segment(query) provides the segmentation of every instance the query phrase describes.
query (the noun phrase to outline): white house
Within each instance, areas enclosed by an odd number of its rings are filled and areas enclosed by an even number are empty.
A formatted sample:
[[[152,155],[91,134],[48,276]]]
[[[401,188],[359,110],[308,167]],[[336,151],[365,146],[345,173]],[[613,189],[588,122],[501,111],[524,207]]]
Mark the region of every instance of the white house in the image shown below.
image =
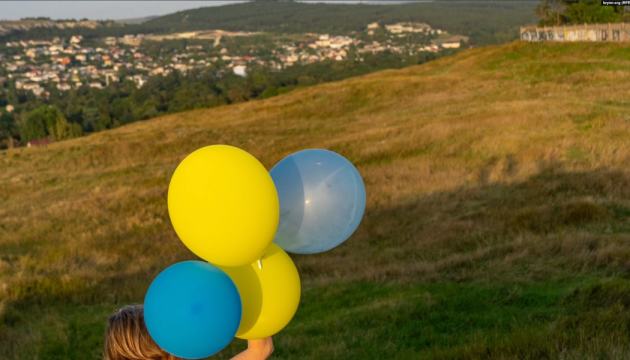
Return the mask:
[[[460,42],[458,41],[446,41],[441,44],[443,48],[459,48],[460,46]]]
[[[48,49],[50,53],[55,52],[63,51],[64,49],[62,45],[51,45]]]
[[[106,85],[110,86],[109,85],[110,81],[117,83],[120,82],[120,78],[114,74],[112,73],[107,73],[105,74],[106,80]]]
[[[137,85],[137,87],[141,87],[146,83],[148,79],[145,77],[138,77],[134,76],[134,79]]]
[[[233,67],[233,70],[234,74],[244,77],[245,77],[247,76],[246,71],[246,66],[242,65],[237,65]]]
[[[33,58],[38,56],[44,54],[44,50],[40,48],[31,48],[26,51],[26,55],[29,57]]]
[[[185,73],[187,70],[187,66],[184,64],[177,64],[173,67],[177,70],[182,71],[180,72]]]
[[[331,44],[329,39],[328,38],[326,39],[321,39],[316,41],[315,44],[320,47],[327,47]]]
[[[35,83],[26,83],[21,87],[25,90],[33,90],[39,88],[39,84]],[[17,85],[16,83],[16,87],[17,89]]]
[[[33,93],[37,96],[39,96],[44,92],[44,88],[40,87],[39,87],[32,89]]]
[[[158,67],[156,68],[152,70],[151,69],[150,75],[156,75],[164,73],[164,68],[162,67]]]
[[[59,82],[60,80],[59,76],[58,75],[53,73],[54,74],[47,74],[48,79],[53,81],[54,82]]]
[[[388,31],[395,34],[397,33],[401,33],[403,32],[402,25],[400,24],[395,24],[393,25],[385,25],[385,27],[387,30]]]
[[[345,46],[352,44],[352,39],[348,37],[344,36],[338,36],[330,40],[330,48],[335,49],[339,49]]]

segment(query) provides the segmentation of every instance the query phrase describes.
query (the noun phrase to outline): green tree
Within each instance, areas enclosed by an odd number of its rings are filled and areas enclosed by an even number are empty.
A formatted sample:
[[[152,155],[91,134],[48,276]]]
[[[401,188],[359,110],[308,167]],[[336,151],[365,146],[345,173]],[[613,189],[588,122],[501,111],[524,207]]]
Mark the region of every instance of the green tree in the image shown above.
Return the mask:
[[[550,0],[542,0],[535,9],[536,16],[540,19],[540,26],[549,26],[567,24],[600,23],[617,22],[624,20],[625,14],[623,6],[602,6],[600,1]]]
[[[542,0],[539,4],[535,10],[536,15],[540,20],[540,25],[542,26],[549,25],[547,26],[561,25],[567,21],[567,17],[564,13],[567,6],[567,2],[562,0]]]
[[[9,81],[9,87],[7,93],[6,99],[7,103],[16,106],[19,104],[19,98],[17,90],[15,86],[15,82],[11,81],[10,83]]]
[[[8,147],[10,148],[12,144],[12,137],[17,133],[13,116],[11,113],[2,111],[0,114],[0,148]]]
[[[61,111],[57,107],[51,106],[41,106],[27,114],[26,119],[20,130],[20,134],[23,142],[45,138],[49,137],[59,141],[82,136],[82,130],[79,124],[70,124]]]
[[[316,80],[312,77],[303,75],[298,77],[297,82],[298,86],[311,86],[316,84]]]
[[[600,1],[567,1],[568,6],[565,11],[565,13],[570,23],[574,24],[618,22],[622,20],[622,6],[602,6]]]
[[[94,131],[96,125],[100,117],[100,112],[97,108],[91,107],[86,107],[82,112],[82,124],[85,131],[90,132]]]
[[[276,96],[278,95],[278,89],[274,86],[272,86],[267,88],[262,92],[261,97],[263,99],[264,99]]]
[[[117,75],[118,77],[122,79],[127,76],[129,75],[129,74],[128,70],[126,66],[121,66],[118,68]]]
[[[49,134],[49,130],[55,125],[55,117],[51,118],[47,110],[43,107],[41,107],[28,114],[20,130],[20,134],[23,142],[28,142],[28,141],[46,138]]]
[[[65,140],[79,137],[83,135],[83,130],[80,124],[73,123],[69,123],[67,120],[59,110],[57,110],[57,115],[54,130],[54,136],[56,140],[61,141]]]

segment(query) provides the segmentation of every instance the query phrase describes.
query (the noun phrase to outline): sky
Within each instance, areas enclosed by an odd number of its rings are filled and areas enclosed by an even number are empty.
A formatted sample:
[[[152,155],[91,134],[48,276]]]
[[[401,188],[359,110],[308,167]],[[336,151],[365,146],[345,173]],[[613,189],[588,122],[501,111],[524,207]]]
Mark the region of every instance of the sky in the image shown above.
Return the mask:
[[[218,6],[232,3],[243,2],[239,0],[189,1],[130,1],[126,0],[118,1],[6,1],[0,1],[0,20],[17,20],[27,17],[48,17],[52,19],[78,19],[87,18],[93,20],[114,20],[166,15],[172,13],[183,10],[211,6]],[[335,1],[308,1],[312,2],[341,2],[352,3],[363,2],[361,0]],[[371,0],[362,0],[367,3]]]
[[[218,6],[238,2],[233,0],[220,1],[125,1],[0,1],[0,20],[16,20],[27,17],[49,17],[53,19],[77,19],[87,18],[92,20],[123,19],[165,15],[183,10],[211,6]]]

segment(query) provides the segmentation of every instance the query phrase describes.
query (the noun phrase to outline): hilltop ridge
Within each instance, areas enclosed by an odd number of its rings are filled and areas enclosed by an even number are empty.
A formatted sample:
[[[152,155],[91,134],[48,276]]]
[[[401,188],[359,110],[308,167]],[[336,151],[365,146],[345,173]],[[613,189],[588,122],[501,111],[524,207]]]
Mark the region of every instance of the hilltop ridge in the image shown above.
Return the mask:
[[[95,38],[111,36],[122,36],[126,34],[164,34],[205,30],[249,31],[283,33],[334,33],[345,34],[355,31],[363,31],[368,24],[376,21],[388,24],[407,21],[414,22],[425,22],[436,28],[442,28],[454,33],[460,33],[471,37],[475,45],[503,43],[518,38],[518,26],[531,24],[537,21],[534,13],[535,3],[528,1],[511,1],[507,3],[480,1],[437,1],[437,2],[378,5],[370,4],[348,4],[285,2],[250,2],[186,10],[162,16],[139,23],[135,21],[118,22],[108,21],[107,25],[94,28],[56,29],[55,34],[38,31],[32,24],[27,27],[30,31],[14,31],[1,34],[3,41],[25,40],[43,36],[69,37],[73,35],[81,35],[88,38]]]
[[[208,7],[181,11],[156,18],[143,24],[161,32],[177,32],[197,30],[218,29],[234,31],[252,31],[298,33],[316,32],[321,33],[346,33],[363,31],[369,23],[393,24],[399,22],[425,22],[436,28],[441,28],[453,33],[460,33],[473,36],[473,41],[477,44],[487,44],[491,40],[503,42],[518,38],[517,26],[530,24],[536,22],[534,10],[536,4],[528,1],[511,1],[507,3],[501,3],[482,1],[455,1],[415,2],[392,4],[344,4],[289,2],[277,2],[273,1],[240,3],[217,7]]]
[[[64,21],[42,20],[2,20],[0,23],[0,35],[13,31],[27,31],[36,28],[46,28],[69,29],[83,28],[94,29],[104,26],[110,26],[113,24],[109,22],[101,22],[88,20],[82,21]]]

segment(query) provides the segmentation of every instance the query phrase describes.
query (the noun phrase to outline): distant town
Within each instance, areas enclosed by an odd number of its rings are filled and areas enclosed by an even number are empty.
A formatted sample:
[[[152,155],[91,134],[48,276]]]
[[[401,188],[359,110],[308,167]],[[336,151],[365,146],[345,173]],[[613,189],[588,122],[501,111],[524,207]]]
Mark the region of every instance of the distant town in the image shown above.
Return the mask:
[[[0,53],[0,63],[5,75],[0,77],[0,83],[14,84],[16,89],[31,91],[38,97],[48,97],[51,83],[59,92],[86,87],[101,89],[114,82],[132,81],[139,89],[152,76],[166,75],[176,70],[184,73],[192,69],[201,69],[211,66],[245,77],[249,67],[254,63],[276,70],[281,70],[296,64],[309,64],[325,60],[346,60],[351,52],[357,61],[363,61],[364,54],[388,51],[398,53],[438,52],[446,48],[458,48],[469,39],[464,36],[451,36],[443,30],[435,29],[424,23],[400,23],[381,26],[378,22],[367,25],[363,39],[350,36],[335,36],[327,34],[308,34],[309,40],[277,45],[271,52],[271,56],[263,56],[251,50],[247,53],[232,53],[222,45],[222,39],[233,37],[254,36],[260,33],[231,32],[219,30],[192,32],[158,36],[147,34],[137,34],[105,38],[87,45],[81,36],[75,35],[68,39],[38,40],[25,40],[6,43],[5,51]],[[211,45],[188,45],[185,52],[160,53],[158,57],[149,56],[142,48],[147,42],[173,39],[196,39],[215,40]],[[425,34],[424,39],[433,39],[428,43],[399,42],[398,39],[407,38],[415,34]],[[371,37],[378,32],[387,36],[385,41],[367,41],[365,35]]]

